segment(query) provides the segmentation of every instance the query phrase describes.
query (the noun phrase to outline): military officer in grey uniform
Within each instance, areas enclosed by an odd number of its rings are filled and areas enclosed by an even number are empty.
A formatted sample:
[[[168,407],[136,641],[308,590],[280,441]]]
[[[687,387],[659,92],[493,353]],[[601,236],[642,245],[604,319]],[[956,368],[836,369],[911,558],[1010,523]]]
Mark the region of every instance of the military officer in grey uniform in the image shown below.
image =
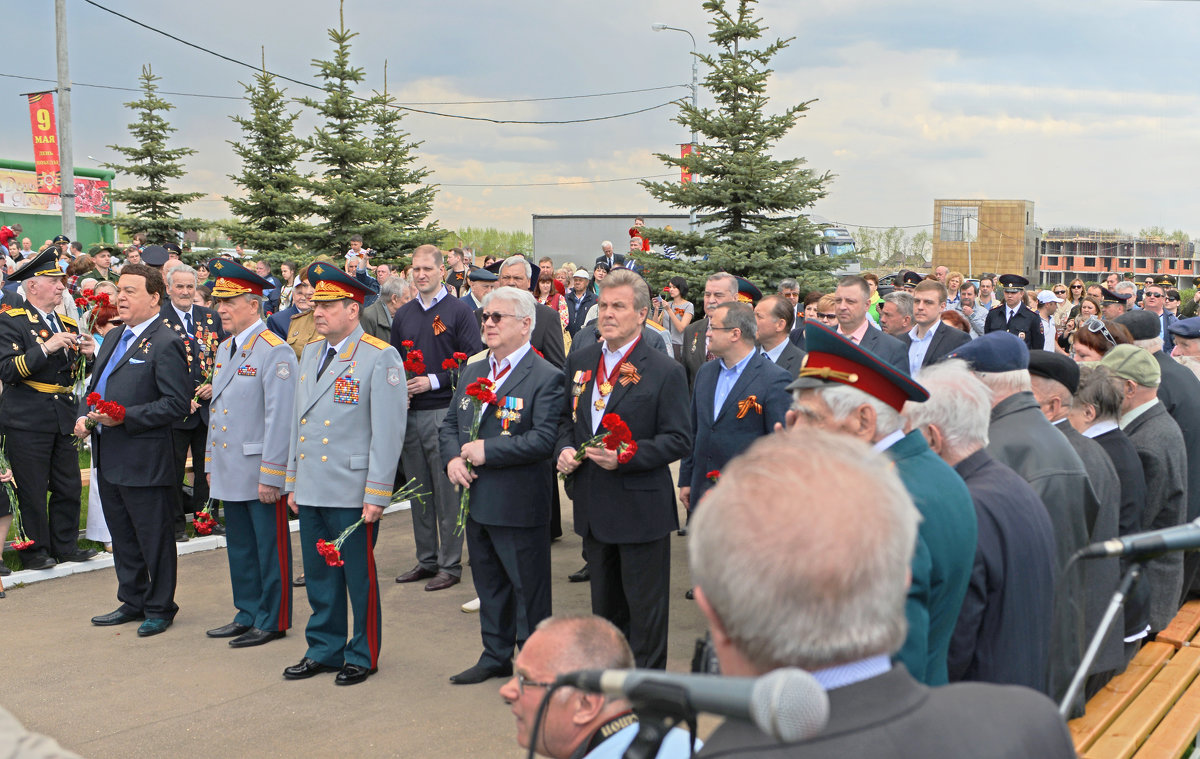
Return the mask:
[[[236,648],[256,646],[284,636],[291,625],[292,601],[292,563],[286,500],[279,496],[284,485],[296,385],[299,374],[292,347],[267,328],[261,317],[264,291],[273,285],[233,260],[217,258],[208,267],[217,276],[213,291],[223,328],[230,336],[216,349],[206,453],[211,497],[223,501],[225,507],[227,548],[234,604],[238,611],[232,622],[206,632],[212,638],[231,638],[229,645]]]
[[[379,517],[389,502],[405,435],[408,401],[405,374],[399,354],[390,344],[363,332],[358,315],[368,291],[364,285],[334,266],[319,263],[309,268],[308,277],[314,288],[314,323],[320,338],[307,345],[301,358],[291,430],[285,488],[291,508],[300,515],[302,554],[307,594],[313,611],[306,628],[308,650],[300,662],[284,670],[286,679],[302,679],[337,669],[336,685],[359,684],[377,669],[381,633],[380,604],[374,552]],[[340,550],[341,566],[330,566],[317,549],[317,540],[333,541],[361,519],[365,523],[350,532]],[[352,635],[347,641],[347,594],[353,615]]]

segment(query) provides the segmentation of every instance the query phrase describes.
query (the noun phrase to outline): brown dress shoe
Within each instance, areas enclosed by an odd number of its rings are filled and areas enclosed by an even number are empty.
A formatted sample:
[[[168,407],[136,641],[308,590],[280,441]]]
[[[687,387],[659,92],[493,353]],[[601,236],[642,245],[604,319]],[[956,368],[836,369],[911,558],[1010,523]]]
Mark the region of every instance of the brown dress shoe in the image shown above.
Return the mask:
[[[460,582],[460,578],[445,572],[439,571],[427,585],[423,588],[427,591],[437,591],[452,587]]]
[[[426,569],[418,565],[411,570],[400,575],[396,579],[396,583],[409,583],[434,577],[438,574],[435,571]]]

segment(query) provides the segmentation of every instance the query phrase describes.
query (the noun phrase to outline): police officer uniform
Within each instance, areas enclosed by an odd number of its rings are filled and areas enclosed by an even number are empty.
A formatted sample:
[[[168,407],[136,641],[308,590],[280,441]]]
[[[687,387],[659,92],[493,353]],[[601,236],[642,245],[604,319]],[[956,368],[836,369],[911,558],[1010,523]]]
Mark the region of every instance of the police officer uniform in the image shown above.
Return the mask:
[[[1044,331],[1039,315],[1020,302],[1015,309],[1010,309],[1006,302],[989,311],[985,321],[984,332],[1006,331],[1017,336],[1031,349],[1041,349],[1044,345]],[[1012,274],[1004,274],[997,279],[1000,284],[1006,291],[1025,288],[1030,281],[1023,276]]]
[[[340,550],[344,566],[330,567],[317,550],[317,540],[335,541],[343,530],[359,521],[366,505],[385,507],[390,503],[395,472],[403,448],[408,402],[405,372],[398,352],[390,344],[367,334],[356,323],[350,334],[333,346],[322,336],[308,345],[301,356],[290,440],[285,489],[293,497],[300,516],[303,567],[312,614],[306,627],[307,651],[300,663],[284,670],[287,679],[301,679],[340,668],[337,684],[359,683],[377,669],[381,634],[380,605],[374,549],[379,523],[363,523],[351,532]],[[331,264],[317,264],[309,268],[308,279],[315,286],[314,303],[350,299],[362,305],[369,289]],[[346,601],[348,594],[354,625],[348,631]]]
[[[217,349],[205,459],[212,479],[211,496],[222,501],[225,509],[227,550],[234,604],[238,612],[231,624],[206,632],[210,638],[232,638],[230,645],[236,648],[258,645],[283,636],[291,624],[292,600],[290,535],[285,498],[277,497],[270,502],[260,501],[260,485],[281,491],[284,485],[298,366],[293,351],[258,318],[249,327],[221,342]],[[231,259],[214,259],[208,266],[217,276],[212,296],[219,301],[248,294],[261,296],[270,283]]]
[[[79,328],[73,319],[53,312],[42,314],[28,301],[21,307],[0,310],[0,376],[5,386],[0,398],[0,430],[5,436],[5,448],[13,470],[22,524],[33,545],[19,552],[25,569],[46,569],[61,561],[83,561],[95,555],[94,551],[80,549],[77,544],[80,512],[81,480],[73,430],[78,413],[74,384],[83,377],[77,375],[78,347],[71,346],[47,355],[42,346],[57,332],[79,333]],[[35,276],[66,277],[57,265],[58,249],[52,245],[29,259],[9,277],[9,281],[25,281]]]

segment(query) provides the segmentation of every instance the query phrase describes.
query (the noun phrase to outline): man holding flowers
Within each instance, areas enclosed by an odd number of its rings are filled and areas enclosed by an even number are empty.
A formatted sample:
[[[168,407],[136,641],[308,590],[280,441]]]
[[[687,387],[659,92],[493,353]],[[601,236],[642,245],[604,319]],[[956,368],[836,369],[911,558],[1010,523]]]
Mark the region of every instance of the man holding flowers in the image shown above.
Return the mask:
[[[456,684],[471,684],[511,674],[514,647],[523,643],[537,623],[551,614],[550,552],[550,508],[554,482],[552,463],[562,405],[563,384],[560,371],[531,349],[530,340],[536,321],[536,302],[528,290],[503,286],[484,297],[482,309],[484,339],[489,351],[485,359],[466,365],[440,431],[440,447],[449,480],[466,491],[464,522],[475,588],[480,600],[480,617],[483,652],[476,664],[449,679]]]
[[[650,291],[644,280],[634,272],[617,269],[600,283],[597,324],[603,341],[572,352],[567,362],[564,412],[559,431],[557,471],[572,476],[575,530],[582,536],[589,563],[593,612],[611,620],[629,639],[638,667],[665,668],[667,656],[668,602],[671,532],[679,526],[669,465],[691,451],[691,427],[688,396],[677,391],[687,381],[682,365],[641,341],[642,325],[650,306]],[[630,456],[630,445],[585,445],[602,431],[605,417],[617,413],[628,427],[630,442],[636,444]],[[580,448],[584,449],[583,459],[576,459]]]

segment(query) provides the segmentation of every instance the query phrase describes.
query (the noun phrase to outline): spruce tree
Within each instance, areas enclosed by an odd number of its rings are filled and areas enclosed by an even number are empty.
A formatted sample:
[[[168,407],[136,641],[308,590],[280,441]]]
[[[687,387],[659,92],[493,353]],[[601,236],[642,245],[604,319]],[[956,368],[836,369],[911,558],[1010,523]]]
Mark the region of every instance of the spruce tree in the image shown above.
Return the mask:
[[[374,220],[364,220],[363,237],[372,248],[393,255],[403,250],[411,250],[421,244],[436,243],[440,235],[435,223],[425,223],[432,210],[435,188],[424,183],[430,172],[416,164],[415,149],[422,143],[411,141],[409,134],[400,128],[403,112],[394,107],[395,98],[387,91],[387,64],[385,60],[383,92],[375,94],[370,116],[374,132],[371,142],[372,158],[364,169],[361,184],[363,197],[375,206],[368,209],[376,214]]]
[[[126,234],[144,233],[147,241],[152,243],[175,242],[184,231],[204,229],[210,223],[200,219],[179,218],[182,205],[204,196],[202,192],[185,193],[169,192],[167,180],[181,178],[186,174],[180,160],[197,152],[187,147],[169,148],[166,141],[175,130],[163,115],[175,107],[157,95],[159,77],[153,75],[151,65],[143,65],[140,78],[142,98],[123,104],[137,114],[137,120],[128,125],[131,137],[137,143],[135,147],[107,146],[127,157],[128,164],[104,163],[105,167],[134,178],[137,185],[131,188],[115,188],[110,193],[112,201],[125,204],[125,212],[114,215],[113,222]]]
[[[292,130],[300,112],[288,112],[286,93],[275,85],[275,77],[266,71],[264,61],[264,70],[256,76],[253,85],[243,84],[251,111],[250,117],[232,116],[233,121],[241,127],[244,141],[228,141],[242,161],[242,173],[229,177],[245,191],[245,197],[224,197],[238,220],[224,225],[232,240],[266,253],[291,251],[296,245],[305,248],[312,243],[313,227],[306,221],[315,208],[305,191],[307,178],[298,172],[297,163],[303,158],[303,146]]]
[[[697,108],[684,100],[675,121],[698,134],[698,149],[685,158],[656,153],[658,158],[673,168],[686,168],[697,180],[690,183],[641,181],[652,197],[682,210],[696,209],[699,231],[648,230],[650,241],[674,247],[675,260],[644,252],[637,256],[653,286],[660,287],[670,276],[684,276],[694,282],[720,270],[743,276],[765,289],[772,289],[785,277],[798,277],[804,287],[828,287],[834,282],[829,270],[837,267],[835,259],[812,256],[819,233],[802,211],[824,196],[829,173],[815,174],[801,157],[775,158],[771,150],[793,128],[813,101],[802,102],[774,115],[766,113],[770,61],[795,38],[779,39],[758,49],[749,46],[768,29],[751,13],[756,0],[706,0],[702,6],[712,15],[710,40],[717,48],[716,54],[696,54],[708,71],[701,85],[714,100],[715,108]]]

